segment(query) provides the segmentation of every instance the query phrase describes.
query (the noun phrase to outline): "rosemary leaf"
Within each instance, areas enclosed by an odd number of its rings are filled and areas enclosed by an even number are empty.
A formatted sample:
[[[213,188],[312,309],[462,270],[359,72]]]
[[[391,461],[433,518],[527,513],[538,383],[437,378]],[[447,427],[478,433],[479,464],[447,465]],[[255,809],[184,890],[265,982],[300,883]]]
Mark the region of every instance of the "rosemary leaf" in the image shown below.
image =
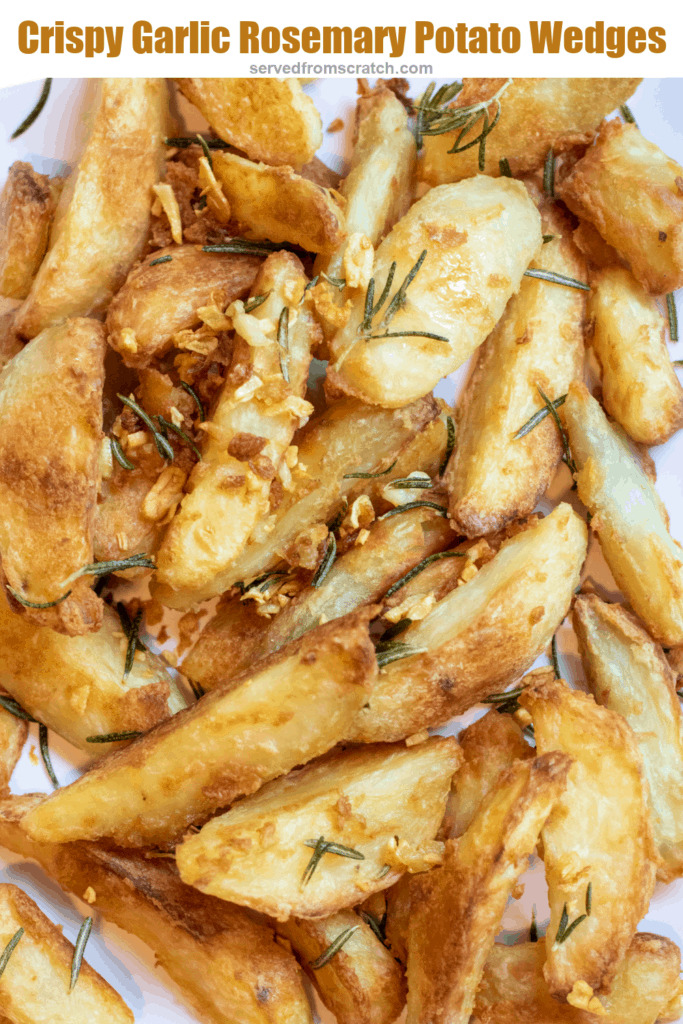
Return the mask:
[[[592,911],[592,881],[589,881],[586,891],[585,904],[585,910],[586,916],[590,916]]]
[[[169,137],[164,140],[164,145],[175,148],[189,148],[198,144],[198,136],[194,137]],[[226,150],[230,148],[229,144],[218,138],[202,139],[204,144],[208,149],[217,150]]]
[[[7,712],[20,719],[30,722],[36,722],[37,720],[22,708],[17,701],[12,698],[0,695],[0,707],[4,708]]]
[[[551,271],[547,271],[539,269],[526,269],[524,276],[532,277],[552,283],[590,292],[590,286],[573,278]]]
[[[498,122],[501,110],[500,98],[513,80],[509,78],[497,92],[489,98],[473,105],[453,108],[446,106],[463,88],[459,82],[439,89],[434,95],[431,86],[426,90],[419,104],[414,107],[416,115],[415,134],[417,149],[421,149],[424,136],[442,134],[459,131],[454,147],[448,152],[458,152],[475,145],[479,145],[479,169],[483,171],[485,163],[485,140]],[[461,145],[461,140],[482,120],[481,133],[468,143]],[[489,109],[492,105],[496,107],[493,121],[489,116]]]
[[[388,332],[366,335],[366,340],[371,340],[387,338],[408,337],[421,337],[450,344],[450,340],[446,337],[429,332],[419,331],[407,331]]]
[[[622,116],[627,123],[635,124],[637,128],[637,123],[635,118],[633,114],[627,104],[622,104],[619,109]]]
[[[142,568],[155,569],[156,565],[152,558],[144,553],[140,553],[124,559],[91,563],[79,569],[64,581],[63,585],[67,586],[76,579],[84,575],[101,576],[114,572],[124,571],[131,568]]]
[[[542,236],[543,244],[546,244],[553,240],[556,236],[553,234],[545,234]]]
[[[535,413],[513,436],[513,440],[519,439],[525,436],[533,430],[545,417],[549,415],[549,409],[547,405]],[[556,409],[563,405],[567,397],[567,393],[553,400],[552,404]]]
[[[142,420],[151,432],[159,455],[166,460],[173,461],[174,457],[173,449],[167,439],[159,432],[151,418],[136,401],[121,394],[116,396]]]
[[[385,470],[377,472],[356,472],[345,474],[341,479],[373,479],[382,477],[388,475],[397,463],[398,459],[395,459],[393,463]]]
[[[393,261],[388,272],[386,281],[380,297],[375,305],[371,307],[370,320],[372,320],[382,307],[389,296],[397,267],[397,262]],[[374,295],[374,279],[372,279],[373,290]]]
[[[392,509],[379,517],[381,520],[421,507],[431,508],[439,513],[442,517],[447,518],[448,512],[446,507],[430,501],[415,501],[403,504]]]
[[[12,954],[24,934],[24,928],[20,927],[15,933],[5,947],[0,957],[0,978],[5,970]]]
[[[421,477],[407,477],[405,478],[398,478],[390,482],[390,487],[398,489],[430,489],[434,486],[432,480]]]
[[[380,327],[386,327],[405,303],[408,288],[419,272],[427,256],[427,251],[425,248],[421,253],[413,267],[410,270],[389,303],[380,323]]]
[[[536,386],[540,396],[553,419],[559,432],[564,452],[564,460],[573,476],[577,473],[577,468],[575,463],[571,454],[568,437],[558,415],[556,407],[544,392],[538,383]]]
[[[584,913],[578,917],[566,927],[564,931],[558,933],[555,940],[558,945],[564,943],[577,927],[586,919],[587,915]]]
[[[666,296],[666,301],[669,324],[669,334],[671,342],[677,342],[679,339],[677,312],[674,293],[668,293]]]
[[[511,178],[512,174],[508,158],[499,158],[499,169],[500,175]]]
[[[37,119],[42,111],[46,103],[50,93],[52,82],[52,78],[45,78],[40,96],[35,106],[10,137],[12,141],[25,133]]]
[[[126,731],[94,735],[86,737],[86,742],[91,743],[101,743],[120,742],[136,738],[144,734],[139,731]]]
[[[555,156],[552,147],[548,151],[544,164],[543,181],[543,191],[551,197],[555,197]]]
[[[384,596],[386,600],[414,578],[432,563],[445,558],[460,557],[465,557],[465,553],[456,551],[446,551],[435,553],[425,558],[391,586]]]
[[[135,654],[138,649],[138,639],[140,626],[142,621],[143,612],[141,608],[131,622],[128,634],[128,640],[125,658],[123,680],[127,678],[131,671],[134,664]]]
[[[439,476],[442,477],[445,472],[452,453],[455,446],[455,424],[452,416],[446,416],[447,437],[446,446],[443,460],[439,468]]]
[[[289,373],[289,336],[288,332],[289,322],[289,308],[284,306],[279,317],[277,333],[277,341],[279,348],[281,373],[284,379],[288,384],[290,380]]]
[[[329,853],[355,860],[365,860],[364,854],[357,850],[339,843],[324,841],[325,848],[323,853]],[[304,842],[304,845],[313,849],[317,849],[322,837],[317,840],[309,840]]]
[[[269,290],[268,292],[252,297],[244,304],[244,313],[251,313],[266,301],[271,293]]]
[[[559,662],[556,633],[554,634],[551,643],[551,658],[556,680],[562,678]]]
[[[333,277],[328,275],[324,272],[321,272],[319,276],[335,288],[339,290],[343,290],[346,286],[346,280],[341,278]]]
[[[302,885],[306,885],[310,880],[324,854],[326,843],[322,834],[315,843],[314,851],[303,873],[301,883]]]
[[[311,587],[316,588],[320,587],[331,569],[336,557],[337,548],[336,539],[334,533],[329,533],[328,538],[326,551],[320,564],[311,582]]]
[[[112,455],[123,468],[127,470],[134,470],[135,466],[126,456],[123,451],[120,441],[113,436],[109,438]]]
[[[150,267],[153,266],[166,263],[172,261],[172,256],[167,254],[152,260],[149,264]]]
[[[567,903],[565,902],[558,927],[557,938],[564,933],[569,921]]]
[[[170,430],[178,436],[183,442],[189,446],[195,455],[199,462],[202,460],[202,455],[198,448],[190,436],[178,426],[161,415],[157,415],[157,419],[163,432]]]
[[[309,962],[310,967],[314,970],[318,970],[325,966],[342,949],[353,933],[361,926],[357,925],[346,929],[340,933],[319,957]]]
[[[395,661],[410,657],[416,654],[425,652],[428,648],[417,648],[404,642],[398,641],[378,641],[375,646],[376,658],[378,667],[381,668]]]
[[[359,913],[361,918],[371,929],[377,938],[384,944],[386,938],[382,924],[374,915],[363,909],[360,909]]]
[[[192,387],[186,381],[180,381],[180,386],[191,396],[197,407],[200,417],[200,421],[204,422],[206,418],[204,407],[200,399]]]
[[[538,933],[535,904],[532,908],[532,915],[529,933],[529,938],[530,942],[536,943],[538,940]]]
[[[71,588],[58,598],[53,601],[47,602],[32,602],[27,599],[7,583],[6,588],[7,590],[15,600],[25,607],[37,609],[44,609],[54,607],[60,604],[69,597],[72,592]]]
[[[83,921],[79,931],[74,950],[72,961],[70,983],[70,991],[73,990],[78,980],[85,949],[87,943],[92,929],[93,921],[93,917],[86,917]]]
[[[216,244],[203,246],[202,251],[210,253],[233,253],[260,256],[266,256],[285,247],[286,246],[263,241],[257,242],[240,238],[234,238],[227,242]]]
[[[377,877],[377,881],[383,878],[388,874],[389,874],[391,870],[391,866],[385,864],[380,871]]]
[[[40,722],[39,727],[39,744],[41,755],[45,768],[54,788],[56,789],[61,788],[53,767],[50,755],[48,741],[48,727]]]
[[[379,639],[378,643],[385,643],[393,639],[402,633],[411,625],[413,620],[407,617],[405,617],[386,629]]]
[[[206,159],[212,172],[213,172],[213,163],[212,156],[206,141],[201,134],[197,133],[197,138],[201,147],[203,151],[204,156]]]

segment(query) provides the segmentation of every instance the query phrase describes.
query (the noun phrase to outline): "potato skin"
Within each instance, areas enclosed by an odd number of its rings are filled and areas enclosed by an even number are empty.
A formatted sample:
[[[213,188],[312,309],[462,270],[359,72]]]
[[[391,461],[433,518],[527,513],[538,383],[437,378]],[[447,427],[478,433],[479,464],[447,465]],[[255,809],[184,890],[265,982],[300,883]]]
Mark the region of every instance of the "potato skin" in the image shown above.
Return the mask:
[[[20,757],[28,735],[28,723],[3,709],[0,715],[0,792],[5,796],[9,795],[9,786],[12,774]]]
[[[9,361],[22,349],[22,343],[14,329],[15,316],[20,304],[19,300],[10,299],[0,296],[0,372]]]
[[[348,321],[330,343],[331,363],[327,373],[330,384],[365,401],[396,409],[430,391],[441,378],[459,367],[484,340],[501,316],[509,298],[519,289],[522,275],[541,244],[540,216],[522,183],[506,178],[495,180],[481,176],[466,182],[433,188],[400,220],[377,250],[374,269],[377,293],[381,291],[393,260],[397,265],[392,295],[425,250],[427,254],[422,267],[407,291],[407,300],[385,328],[390,332],[426,331],[448,338],[447,342],[417,337],[379,337],[369,341],[360,331],[364,315],[365,294],[355,297]],[[371,326],[372,335],[383,335],[382,311],[377,313]]]
[[[49,248],[17,317],[16,330],[24,338],[32,338],[45,328],[65,317],[101,313],[106,307],[144,246],[149,224],[152,185],[159,179],[164,156],[163,149],[167,115],[167,88],[164,79],[103,79],[99,106],[94,117],[92,132],[77,166],[62,191],[51,231]]]
[[[666,321],[654,301],[625,268],[613,266],[591,274],[591,291],[588,301],[588,314],[591,322],[590,343],[602,368],[602,400],[607,413],[620,424],[634,441],[649,446],[665,443],[683,424],[683,391],[669,357],[666,341]]]
[[[607,992],[639,923],[646,912],[654,889],[656,856],[642,760],[633,731],[621,715],[597,705],[590,695],[570,689],[562,680],[548,679],[524,690],[518,702],[532,714],[537,752],[562,751],[573,759],[566,790],[559,799],[542,832],[551,914],[548,930],[548,954],[543,973],[552,996],[565,999],[578,981],[583,981],[598,995]],[[592,911],[562,944],[555,941],[564,905],[571,921],[585,912],[587,884],[592,883]]]
[[[83,577],[64,587],[63,581],[74,571],[93,562],[93,530],[99,478],[99,452],[102,435],[102,400],[105,342],[102,324],[80,317],[49,328],[13,358],[0,375],[0,550],[2,583],[36,604],[56,600],[70,589],[70,597],[53,607],[42,609],[26,607],[11,598],[13,610],[33,622],[76,636],[99,628],[102,603],[90,588],[93,580]]]
[[[604,238],[629,264],[634,277],[652,294],[664,294],[683,286],[683,168],[642,136],[636,125],[614,119],[602,124],[595,144],[577,164],[559,187],[560,196],[573,212],[592,223]]]
[[[50,179],[47,175],[36,173],[30,163],[15,161],[9,169],[8,176],[0,196],[0,296],[23,300],[26,296],[47,248],[49,231],[62,179]]]
[[[601,121],[631,96],[643,79],[593,78],[515,78],[501,97],[501,119],[487,140],[485,174],[493,176],[500,175],[499,160],[507,157],[514,177],[529,172],[542,165],[550,147],[558,154],[576,146],[588,144]],[[424,138],[424,153],[419,175],[432,185],[461,180],[478,173],[478,146],[459,153],[448,153],[456,139],[457,132]],[[495,94],[504,83],[505,79],[473,79],[463,79],[463,87],[454,104],[456,108],[481,102]]]
[[[173,346],[173,334],[200,324],[197,308],[215,303],[222,308],[247,294],[256,277],[261,261],[255,257],[236,254],[207,253],[193,245],[173,245],[152,253],[133,268],[109,306],[106,323],[109,344],[120,353],[126,365],[137,368],[146,367],[166,354]],[[135,332],[136,348],[134,352],[123,333],[125,328]],[[169,256],[171,261],[159,263],[154,262]]]
[[[550,416],[523,437],[515,440],[514,435],[543,404],[538,387],[553,400],[566,392],[569,382],[580,374],[583,361],[583,332],[586,302],[584,292],[531,278],[523,278],[519,291],[509,301],[502,318],[478,352],[476,365],[459,407],[458,441],[444,478],[449,492],[449,511],[453,527],[471,537],[494,532],[513,519],[531,514],[539,498],[545,493],[563,453],[560,436]],[[586,281],[586,265],[572,241],[569,219],[556,204],[531,190],[543,217],[543,231],[556,237],[542,246],[532,266]]]

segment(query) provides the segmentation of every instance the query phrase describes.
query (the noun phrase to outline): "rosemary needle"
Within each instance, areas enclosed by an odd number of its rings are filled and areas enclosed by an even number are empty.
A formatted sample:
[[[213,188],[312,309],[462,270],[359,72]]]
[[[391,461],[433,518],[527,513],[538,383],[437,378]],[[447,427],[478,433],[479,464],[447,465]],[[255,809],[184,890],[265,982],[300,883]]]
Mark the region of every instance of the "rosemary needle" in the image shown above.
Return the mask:
[[[550,410],[546,404],[542,409],[538,410],[513,436],[513,440],[519,439],[525,436],[533,430],[544,418],[550,414]],[[565,394],[560,396],[552,402],[555,409],[559,408],[566,401],[567,395]]]
[[[512,177],[512,174],[508,158],[499,158],[499,168],[500,176]]]
[[[377,938],[384,944],[386,937],[384,933],[383,924],[385,922],[378,920],[373,914],[361,908],[359,912],[361,918],[371,929]]]
[[[388,475],[395,466],[398,460],[396,458],[393,463],[386,469],[378,472],[354,472],[346,474],[341,479],[374,479]]]
[[[447,436],[446,447],[443,460],[439,468],[439,476],[442,477],[445,472],[455,445],[455,425],[453,417],[449,415],[446,419]]]
[[[12,954],[24,934],[24,928],[20,927],[8,942],[0,956],[0,978],[5,970]]]
[[[533,268],[526,270],[524,275],[560,285],[586,291],[591,290],[589,285],[570,277],[550,271]]]
[[[195,403],[199,413],[200,421],[204,422],[206,418],[204,407],[200,399],[192,387],[186,381],[180,381],[180,386],[188,393]]]
[[[439,341],[445,343],[450,343],[449,338],[430,332],[406,330],[407,331],[385,332],[378,334],[367,335],[365,340],[371,340],[388,338],[407,337],[420,337]]]
[[[48,741],[48,727],[40,722],[39,727],[39,743],[41,755],[47,773],[55,789],[61,788],[53,767],[50,755]]]
[[[552,146],[548,151],[544,164],[543,183],[543,191],[551,197],[555,197],[555,158]]]
[[[206,141],[201,134],[197,133],[197,138],[202,149],[205,157],[207,161],[212,172],[213,172],[213,161],[211,153]]]
[[[190,436],[178,426],[161,415],[157,415],[157,419],[165,437],[165,432],[170,431],[176,434],[183,442],[189,446],[199,461],[202,461],[202,456],[200,451]]]
[[[324,853],[331,853],[354,860],[365,860],[364,854],[357,850],[342,844],[328,841],[324,841]],[[304,842],[304,845],[310,848],[317,849],[322,837],[317,840],[309,840]]]
[[[590,881],[587,886],[585,901],[585,908],[586,916],[590,916],[592,911],[592,881]]]
[[[287,246],[266,242],[257,242],[241,238],[234,238],[226,242],[203,246],[202,251],[210,253],[233,253],[251,255],[257,256],[262,255],[267,256],[274,252],[286,247]]]
[[[556,406],[554,404],[545,393],[538,383],[536,386],[538,392],[555,423],[559,432],[562,444],[564,454],[563,459],[573,476],[577,473],[577,467],[571,453],[568,436],[557,412]],[[576,487],[575,481],[572,490]]]
[[[93,921],[93,917],[86,917],[83,921],[79,931],[74,950],[72,961],[70,983],[70,991],[73,990],[78,980],[85,949],[87,943],[92,929]]]
[[[380,327],[386,327],[405,303],[408,288],[419,272],[427,256],[427,250],[424,249],[413,266],[409,271],[390,302],[381,320]]]
[[[139,731],[132,731],[126,731],[104,734],[93,735],[86,737],[86,742],[91,743],[101,743],[120,742],[139,737],[144,734]]]
[[[426,652],[427,648],[416,648],[411,645],[401,641],[385,641],[379,640],[375,646],[376,659],[378,667],[381,668],[395,661],[410,657],[416,654]]]
[[[187,148],[198,145],[197,137],[184,137],[169,137],[164,140],[164,145],[175,148]],[[221,150],[226,150],[230,148],[229,144],[218,138],[203,139],[204,144],[208,149]]]
[[[679,341],[677,312],[674,293],[668,293],[666,296],[666,301],[669,324],[669,334],[671,343]]]
[[[0,706],[15,717],[30,722],[36,722],[37,720],[22,708],[17,701],[12,698],[0,695]]]
[[[270,294],[271,291],[252,297],[244,304],[244,313],[251,313],[266,301]]]
[[[431,501],[413,501],[398,506],[379,517],[382,520],[421,507],[429,508],[437,512],[443,517],[447,517],[448,512],[447,507]]]
[[[279,316],[277,334],[277,341],[279,349],[280,365],[282,376],[288,384],[290,382],[289,371],[289,308],[284,306]]]
[[[321,586],[328,574],[336,558],[337,546],[334,533],[329,533],[326,551],[320,564],[311,582],[311,587],[316,588]]]
[[[84,575],[103,576],[113,572],[119,572],[134,568],[141,568],[156,569],[156,563],[146,553],[139,553],[123,559],[91,563],[79,569],[64,581],[63,585],[67,586],[76,579]]]
[[[460,557],[465,557],[465,553],[456,551],[445,551],[435,553],[425,558],[391,586],[384,595],[384,599],[391,596],[414,578],[432,563],[445,558]]]
[[[167,254],[159,257],[151,261],[148,265],[150,267],[157,265],[166,263],[172,261],[172,256]]]
[[[434,486],[430,478],[418,477],[407,477],[405,478],[397,478],[391,481],[389,486],[393,489],[430,489]]]
[[[13,133],[11,136],[12,141],[17,138],[27,131],[39,116],[43,109],[48,99],[52,83],[52,78],[45,78],[39,99],[34,107],[24,120]]]
[[[361,926],[357,925],[346,929],[340,933],[319,957],[309,962],[310,967],[314,970],[318,970],[325,966],[342,948],[350,938],[353,933]]]
[[[67,599],[73,591],[69,590],[55,600],[47,602],[34,602],[29,600],[22,595],[7,583],[6,588],[13,598],[25,607],[37,609],[45,609],[57,606]]]
[[[562,678],[559,662],[556,633],[554,634],[551,643],[551,658],[555,676],[558,680]]]
[[[622,116],[627,123],[635,124],[637,128],[637,123],[635,117],[630,109],[627,104],[622,104],[619,109]]]
[[[133,668],[136,651],[139,649],[139,631],[142,620],[143,612],[140,608],[133,620],[129,620],[130,624],[127,634],[128,641],[127,646],[124,667],[123,680],[127,678]]]
[[[120,441],[116,438],[112,436],[109,440],[113,457],[125,470],[134,470],[135,466],[127,457],[124,453]]]
[[[159,455],[166,460],[173,461],[174,457],[174,453],[173,449],[168,441],[159,431],[151,418],[136,401],[121,394],[117,394],[118,399],[136,414],[148,428],[151,432]]]
[[[535,904],[532,908],[532,915],[529,933],[529,938],[530,942],[536,943],[538,940],[538,933]]]

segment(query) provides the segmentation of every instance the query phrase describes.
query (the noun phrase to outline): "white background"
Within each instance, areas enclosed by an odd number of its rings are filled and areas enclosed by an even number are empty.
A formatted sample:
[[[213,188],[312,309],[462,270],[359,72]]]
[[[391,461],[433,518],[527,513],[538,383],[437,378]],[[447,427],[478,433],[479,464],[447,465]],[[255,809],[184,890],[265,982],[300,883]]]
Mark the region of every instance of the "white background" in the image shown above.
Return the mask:
[[[65,79],[56,81],[46,108],[34,126],[13,144],[8,142],[9,135],[32,107],[40,91],[39,81],[0,91],[0,176],[14,159],[29,159],[40,171],[56,172],[75,158],[83,132],[92,84]],[[87,960],[119,991],[142,1024],[190,1024],[195,1018],[185,1010],[175,988],[162,971],[156,970],[148,947],[95,915],[95,925],[87,950]],[[683,79],[644,81],[630,104],[644,134],[683,164]],[[51,919],[64,925],[65,935],[74,942],[83,916],[93,911],[85,904],[65,894],[34,865],[0,852],[0,877],[23,887]],[[339,116],[345,121],[347,132],[325,135],[320,157],[341,171],[352,120],[356,82],[339,79],[315,82],[305,88],[315,100],[326,125]],[[658,469],[658,489],[670,512],[673,536],[683,542],[683,433],[652,452]],[[527,936],[533,903],[542,928],[548,919],[542,864],[535,862],[525,879],[526,889],[521,900],[511,903],[504,920],[506,939]],[[649,913],[640,928],[668,936],[683,946],[683,879],[666,887],[658,886]],[[37,752],[37,727],[32,725],[29,743],[13,778],[12,789],[19,793],[51,789]],[[76,776],[75,765],[83,759],[50,732],[50,743],[57,775],[64,784]],[[583,676],[569,625],[560,632],[560,657],[565,677],[580,684]],[[594,540],[585,573],[600,581],[610,594],[617,594]],[[452,403],[467,374],[467,366],[437,388],[437,393]],[[569,491],[569,475],[562,467],[551,491],[552,499],[577,500]],[[683,358],[683,343],[671,347],[672,358]],[[121,74],[120,65],[110,62],[107,72]],[[680,320],[683,328],[683,293],[678,298]],[[414,80],[413,96],[426,84]],[[468,722],[480,712],[472,712],[457,725]],[[144,70],[136,63],[134,74]],[[488,72],[498,74],[498,65]]]

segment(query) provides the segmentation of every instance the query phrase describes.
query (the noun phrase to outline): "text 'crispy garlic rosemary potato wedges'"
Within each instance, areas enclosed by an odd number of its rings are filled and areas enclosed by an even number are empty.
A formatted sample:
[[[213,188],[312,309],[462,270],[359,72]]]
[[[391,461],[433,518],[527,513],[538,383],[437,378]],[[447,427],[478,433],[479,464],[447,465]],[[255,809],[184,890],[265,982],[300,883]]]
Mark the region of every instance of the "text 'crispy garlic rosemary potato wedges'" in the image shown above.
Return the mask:
[[[512,519],[529,514],[546,491],[563,453],[558,429],[550,415],[522,438],[514,436],[543,405],[539,387],[552,401],[565,394],[570,381],[580,374],[583,361],[583,333],[586,291],[525,277],[517,294],[509,302],[502,318],[477,354],[476,367],[465,392],[458,429],[458,442],[445,476],[450,495],[449,510],[454,527],[473,537],[499,529]],[[533,267],[585,281],[585,263],[572,241],[569,220],[554,202],[539,198],[544,232],[555,237],[541,247]]]
[[[47,248],[49,231],[62,181],[35,172],[31,164],[17,161],[9,169],[7,180],[0,194],[0,295],[17,299],[24,299],[30,290],[31,284]]]
[[[460,841],[448,840],[444,865],[415,880],[408,940],[408,1005],[407,1024],[467,1024],[473,1007],[476,989],[500,924],[510,892],[533,851],[544,823],[564,790],[572,759],[555,751],[529,761],[517,761],[503,773],[496,788],[485,799]]]
[[[322,142],[322,126],[320,116],[313,102],[303,91],[297,79],[254,78],[246,79],[216,78],[180,78],[175,80],[187,99],[199,109],[220,138],[245,152],[250,159],[276,165],[288,164],[298,170],[310,161]]]
[[[643,758],[644,773],[649,785],[654,837],[661,859],[658,873],[666,882],[683,874],[683,718],[679,699],[676,693],[676,678],[659,645],[652,640],[633,615],[619,605],[607,604],[595,595],[581,595],[576,600],[573,611],[573,622],[590,689],[599,703],[621,714],[633,729]]]
[[[562,751],[574,759],[566,789],[542,831],[551,915],[547,933],[548,956],[544,974],[552,995],[566,999],[589,986],[596,996],[606,992],[647,908],[654,888],[656,852],[654,847],[646,781],[635,735],[621,715],[597,705],[591,696],[571,689],[561,680],[549,679],[523,690],[518,702],[532,714],[537,752]]]
[[[242,254],[205,252],[193,245],[179,245],[156,250],[134,267],[109,306],[106,324],[109,344],[120,353],[127,365],[139,368],[147,366],[173,348],[173,334],[200,324],[199,308],[214,304],[223,307],[247,294],[256,277],[261,261],[256,257]]]
[[[94,115],[91,133],[77,166],[67,181],[61,194],[51,230],[49,247],[17,318],[17,330],[23,337],[32,338],[46,327],[67,316],[95,314],[104,310],[144,246],[150,218],[152,187],[158,179],[163,161],[163,139],[166,133],[167,89],[165,80],[148,78],[122,79],[102,79],[99,105]]]
[[[430,726],[441,724],[522,675],[545,649],[567,612],[586,553],[587,533],[584,521],[564,502],[546,518],[504,542],[495,557],[481,568],[471,580],[448,593],[423,620],[414,623],[400,635],[400,640],[417,651],[413,654],[383,667],[367,706],[360,713],[349,739],[360,742],[397,740]]]
[[[635,278],[652,294],[668,293],[683,285],[683,168],[654,144],[642,136],[636,125],[615,119],[602,125],[596,143],[576,165],[560,186],[559,195],[572,211],[595,226],[603,237],[629,264]]]
[[[291,918],[278,926],[278,931],[289,940],[304,969],[315,985],[323,1003],[335,1016],[337,1024],[394,1024],[405,1006],[406,989],[403,969],[367,922],[352,910],[342,910],[327,918],[316,920]],[[336,940],[345,934],[349,935],[342,947],[322,966],[314,968],[310,965],[320,959]]]
[[[73,572],[93,562],[93,530],[99,478],[99,456],[102,433],[102,401],[105,343],[103,325],[81,317],[50,327],[13,358],[0,375],[0,554],[3,585],[15,592],[12,608],[33,621],[74,636],[99,628],[102,603],[90,588],[92,581],[84,577],[66,583]]]
[[[74,947],[62,934],[61,929],[50,921],[27,895],[14,885],[2,884],[0,888],[0,947],[4,949],[20,931],[20,937],[9,958],[0,983],[0,1011],[9,1015],[14,1024],[133,1024],[133,1014],[115,990],[92,968],[82,959],[76,983],[71,989],[70,984]]]
[[[262,784],[327,751],[348,733],[353,717],[365,701],[376,672],[373,648],[367,633],[367,613],[361,612],[320,628],[280,654],[261,662],[251,676],[227,693],[219,687],[196,704],[96,766],[71,785],[56,792],[57,802],[46,801],[27,816],[26,826],[33,839],[58,842],[74,839],[110,836],[121,845],[138,846],[174,841],[193,822],[205,820],[216,810],[227,806],[239,796],[256,791]]]
[[[571,450],[578,469],[577,482],[579,496],[592,514],[591,526],[597,533],[603,553],[616,582],[654,639],[669,646],[683,643],[683,551],[669,533],[667,515],[653,486],[620,431],[609,423],[600,406],[581,383],[573,382],[569,389],[567,400],[560,411],[568,432]]]
[[[99,631],[78,637],[66,637],[48,628],[37,626],[11,611],[4,596],[0,596],[0,683],[30,714],[80,749],[98,757],[119,745],[87,741],[88,737],[133,731],[145,732],[187,705],[186,701],[158,656],[149,651],[137,653],[130,672],[125,676],[126,643],[118,616],[108,605],[104,605],[102,623]]]
[[[663,443],[683,425],[683,389],[678,380],[667,349],[666,338],[666,321],[655,302],[625,268],[614,266],[592,273],[591,278],[592,289],[588,301],[588,313],[591,323],[590,342],[602,369],[602,400],[607,413],[616,420],[635,442],[649,446]]]
[[[244,910],[202,894],[181,882],[170,860],[130,851],[114,851],[92,843],[65,844],[37,843],[27,838],[20,825],[23,813],[43,798],[32,796],[7,799],[0,803],[0,844],[22,857],[36,860],[63,889],[82,899],[93,900],[93,908],[109,921],[140,938],[153,949],[157,961],[179,987],[181,998],[190,1005],[204,1024],[225,1024],[226,1019],[252,1024],[311,1024],[312,1016],[295,959],[276,942],[271,928],[249,916]]]
[[[506,178],[495,180],[482,176],[466,182],[432,189],[399,221],[378,249],[374,263],[375,307],[368,308],[364,294],[355,297],[348,321],[330,343],[331,360],[328,376],[332,384],[369,402],[395,408],[428,393],[442,377],[458,368],[486,338],[504,311],[508,299],[518,290],[523,274],[541,244],[540,216],[522,183]],[[395,261],[397,266],[387,296],[382,294]]]
[[[485,174],[496,176],[500,174],[499,159],[506,158],[515,177],[542,165],[550,148],[557,154],[578,145],[589,143],[593,132],[604,118],[632,95],[642,79],[594,78],[515,78],[500,96],[501,115],[499,123],[487,138]],[[450,153],[458,135],[457,131],[424,138],[424,154],[420,172],[422,178],[433,185],[460,180],[478,173],[478,146],[456,153]],[[472,106],[490,99],[505,85],[505,79],[473,79],[463,79],[463,88],[454,104],[455,108]],[[489,108],[491,116],[496,113],[493,103]]]

